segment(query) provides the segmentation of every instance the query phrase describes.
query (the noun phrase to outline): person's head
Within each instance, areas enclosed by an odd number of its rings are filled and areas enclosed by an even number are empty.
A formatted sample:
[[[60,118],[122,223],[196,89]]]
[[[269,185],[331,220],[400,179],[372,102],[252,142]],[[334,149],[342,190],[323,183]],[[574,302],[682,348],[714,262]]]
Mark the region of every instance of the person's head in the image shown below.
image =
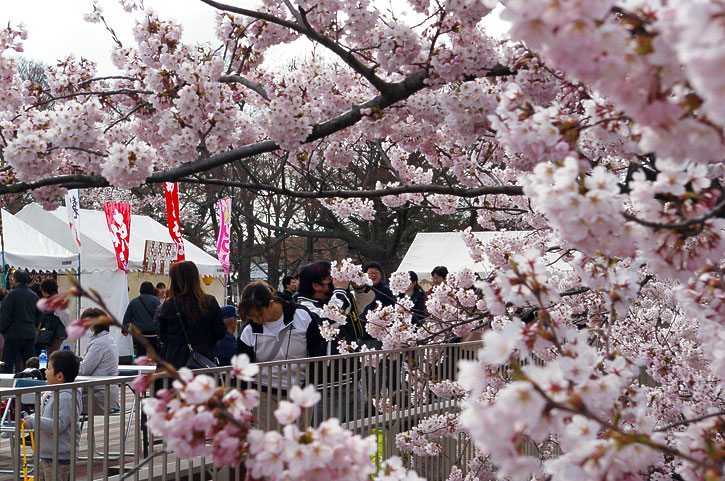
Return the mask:
[[[92,307],[84,310],[81,316],[82,319],[91,319],[108,318],[107,314],[101,309],[96,307]],[[100,322],[92,325],[91,330],[96,334],[103,331],[109,331],[109,326],[108,322]]]
[[[373,286],[377,286],[380,282],[384,280],[384,272],[381,266],[378,262],[369,262],[363,266],[363,272],[365,272],[373,283]]]
[[[43,297],[49,297],[58,294],[58,286],[56,280],[49,278],[50,279],[45,279],[40,283],[40,287]]]
[[[155,287],[156,296],[162,299],[166,298],[167,290],[167,286],[162,282],[158,282]]]
[[[298,292],[303,296],[310,298],[314,298],[326,301],[331,298],[334,287],[332,283],[330,262],[320,261],[305,265],[300,272],[299,277]]]
[[[38,283],[34,283],[29,286],[29,287],[39,298],[43,297],[43,293],[42,292],[39,284]]]
[[[283,289],[293,292],[297,290],[298,286],[298,280],[296,276],[289,276],[289,275],[283,277],[282,282]]]
[[[176,299],[181,305],[179,306],[189,322],[199,322],[208,308],[208,300],[201,286],[200,276],[197,266],[192,261],[182,261],[172,265],[169,272],[170,284],[167,294],[168,298]]]
[[[25,363],[25,368],[28,369],[38,369],[40,365],[39,362],[39,358],[36,356],[27,359]]]
[[[238,317],[237,312],[235,306],[231,305],[226,305],[222,307],[221,308],[222,316],[225,320],[227,319],[231,319],[236,320]]]
[[[422,291],[422,288],[419,286],[418,281],[419,279],[417,273],[413,271],[408,271],[410,282],[409,289],[411,289],[415,291],[419,291],[418,290]]]
[[[48,366],[46,370],[46,384],[50,385],[74,382],[79,372],[80,360],[72,351],[66,350],[60,350],[52,353],[48,361]]]
[[[273,289],[263,281],[256,281],[250,283],[243,289],[239,306],[239,313],[242,318],[246,320],[250,320],[257,324],[262,324],[275,321],[281,317],[283,312],[281,301],[275,297]]]
[[[26,285],[30,283],[30,276],[27,270],[19,269],[13,273],[12,279],[16,285]]]
[[[156,293],[156,289],[153,284],[154,283],[147,281],[143,281],[145,282],[142,282],[139,288],[139,293],[142,294],[146,294],[155,295]]]
[[[448,273],[448,269],[444,266],[437,266],[431,271],[432,281],[432,285],[439,285],[444,282]]]

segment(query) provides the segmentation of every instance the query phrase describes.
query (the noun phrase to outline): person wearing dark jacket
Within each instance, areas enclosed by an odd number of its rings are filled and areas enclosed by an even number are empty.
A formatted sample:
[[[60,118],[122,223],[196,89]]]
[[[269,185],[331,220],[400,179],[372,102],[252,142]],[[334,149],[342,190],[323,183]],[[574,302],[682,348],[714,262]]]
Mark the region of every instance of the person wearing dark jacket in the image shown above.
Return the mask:
[[[70,311],[66,308],[61,309],[57,308],[53,311],[48,311],[42,312],[41,323],[37,334],[36,343],[36,353],[46,350],[48,357],[53,352],[60,349],[63,342],[68,337],[65,326],[69,323],[70,317]],[[48,298],[58,294],[58,288],[57,283],[53,278],[43,280],[40,284],[41,294],[43,298]]]
[[[412,315],[412,322],[417,325],[420,325],[425,317],[425,305],[426,297],[425,293],[418,283],[418,275],[413,271],[409,271],[410,284],[404,293],[400,293],[399,297],[402,298],[406,297],[412,301],[413,305],[410,311]]]
[[[236,335],[235,337],[238,321],[236,309],[233,305],[226,305],[221,308],[224,323],[227,331],[224,337],[216,343],[215,350],[215,355],[219,362],[220,366],[231,365],[231,358],[236,354],[238,345]]]
[[[7,295],[0,306],[0,332],[4,337],[5,341],[2,360],[6,363],[3,367],[5,373],[12,373],[14,368],[18,372],[23,371],[26,360],[35,355],[36,327],[40,325],[42,314],[37,308],[38,297],[28,286],[31,278],[26,270],[16,270],[13,275],[12,280],[15,286]],[[20,355],[21,365],[15,366],[16,353]]]
[[[359,301],[358,306],[360,310],[360,317],[365,320],[368,312],[376,308],[379,302],[384,307],[394,305],[396,299],[391,290],[384,280],[384,272],[381,265],[376,262],[369,262],[363,267],[363,271],[367,274],[373,284],[372,286],[365,286],[355,289],[356,297],[363,297],[359,294],[366,293],[369,297],[372,292],[372,298],[368,298],[364,306]]]
[[[202,291],[198,268],[192,261],[181,261],[172,266],[169,273],[170,283],[165,302],[161,306],[158,313],[159,338],[161,356],[177,368],[186,366],[190,353],[187,343],[187,336],[194,351],[212,359],[216,343],[225,336],[226,331],[220,306],[214,297]],[[182,328],[182,321],[187,335],[186,337]]]
[[[130,301],[123,318],[123,326],[133,324],[135,328],[139,330],[155,350],[159,351],[158,340],[158,325],[155,318],[157,310],[161,304],[161,300],[156,295],[156,290],[151,282],[145,281],[140,285],[139,296]],[[137,356],[141,356],[146,355],[146,348],[134,339],[134,345]]]
[[[290,276],[288,275],[283,277],[282,282],[283,291],[280,294],[281,297],[286,300],[292,302],[298,286],[298,278],[295,276]]]

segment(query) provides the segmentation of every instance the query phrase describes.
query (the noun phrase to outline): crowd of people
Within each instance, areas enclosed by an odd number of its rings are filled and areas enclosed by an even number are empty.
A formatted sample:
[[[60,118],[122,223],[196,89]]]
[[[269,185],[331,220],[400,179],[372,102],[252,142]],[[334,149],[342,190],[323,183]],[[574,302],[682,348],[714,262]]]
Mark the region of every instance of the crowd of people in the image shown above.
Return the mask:
[[[143,282],[136,297],[130,301],[123,317],[123,325],[135,327],[146,342],[134,341],[135,356],[146,355],[149,345],[175,367],[205,367],[230,364],[234,355],[245,352],[253,362],[289,360],[329,355],[355,344],[375,348],[380,346],[365,330],[366,315],[378,305],[390,306],[404,296],[411,298],[413,323],[421,323],[425,317],[426,294],[418,283],[418,276],[411,271],[409,288],[396,297],[386,283],[384,270],[379,263],[371,262],[362,267],[373,284],[357,286],[331,278],[331,263],[324,261],[307,264],[295,275],[285,276],[279,291],[263,281],[251,282],[243,288],[239,305],[220,306],[215,298],[202,290],[198,268],[193,262],[183,261],[172,265],[169,274],[170,284]],[[40,374],[49,385],[73,382],[77,376],[118,376],[119,351],[106,322],[94,323],[85,354],[80,357],[61,344],[67,337],[65,326],[71,321],[68,308],[45,313],[37,308],[39,298],[58,294],[56,280],[46,279],[39,283],[37,291],[30,286],[28,271],[16,270],[11,277],[11,291],[0,290],[0,327],[3,371],[21,376],[39,372],[38,354],[44,350],[48,357],[47,368]],[[106,388],[101,386],[83,394],[73,406],[70,391],[62,390],[58,398],[44,395],[38,412],[22,420],[29,429],[37,423],[41,433],[40,466],[41,477],[52,468],[52,454],[47,448],[54,425],[54,403],[58,401],[57,415],[66,421],[83,413],[102,414],[107,408],[113,412],[119,409],[119,385],[111,385],[106,400]],[[305,370],[282,363],[273,367],[267,376],[260,376],[259,385],[263,403],[272,407],[259,413],[262,424],[274,427],[277,421],[268,415],[275,411],[278,394],[303,381]],[[352,371],[327,369],[328,397],[324,405],[338,407],[336,414],[342,421],[351,416],[360,416],[361,401],[344,404],[338,396],[342,390],[360,395],[360,387],[354,385]],[[59,479],[66,479],[71,440],[69,432],[58,432]],[[329,304],[345,314],[345,323],[325,318],[324,310]],[[102,309],[93,307],[84,310],[81,317],[90,320],[108,317]],[[444,266],[437,266],[432,273],[434,286],[445,281],[448,272]],[[327,323],[340,331],[337,339],[328,342],[321,332]],[[389,363],[386,368],[394,372],[399,367]]]
[[[398,301],[386,283],[384,270],[378,262],[370,262],[362,267],[373,284],[357,286],[333,280],[330,273],[330,262],[322,261],[305,265],[298,274],[285,276],[279,291],[262,281],[252,282],[243,289],[239,305],[220,306],[214,297],[204,293],[195,263],[185,261],[173,265],[169,273],[170,285],[145,281],[140,286],[139,295],[131,300],[123,317],[123,325],[133,325],[148,343],[133,341],[135,356],[144,356],[148,344],[176,367],[187,365],[190,357],[216,359],[220,366],[228,364],[234,354],[245,352],[255,359],[266,361],[337,353],[337,342],[323,342],[319,332],[323,320],[322,311],[327,304],[337,307],[347,316],[347,322],[338,326],[341,341],[374,348],[380,345],[364,330],[367,313],[377,305],[388,306]],[[31,286],[28,271],[16,270],[10,278],[11,291],[0,289],[0,346],[3,373],[21,372],[29,359],[45,351],[48,356],[60,349],[67,336],[65,328],[71,320],[68,308],[45,313],[37,308],[38,297],[48,297],[59,293],[55,279],[46,279]],[[416,273],[411,271],[409,288],[399,296],[411,298],[413,322],[419,323],[425,318],[425,301],[428,294],[420,287]],[[296,331],[275,353],[261,339],[280,336],[289,330],[280,328],[294,324]],[[106,350],[117,353],[117,348],[107,330],[94,332],[90,346],[107,345]],[[309,321],[292,323],[294,315],[285,322],[284,312],[294,312],[288,304],[309,313]],[[437,266],[432,270],[433,286],[443,282],[448,272],[444,266]],[[83,316],[101,316],[103,312],[96,308],[84,311]],[[310,342],[303,338],[309,330]],[[265,299],[265,305],[259,305],[260,299]],[[262,352],[255,351],[261,345]]]

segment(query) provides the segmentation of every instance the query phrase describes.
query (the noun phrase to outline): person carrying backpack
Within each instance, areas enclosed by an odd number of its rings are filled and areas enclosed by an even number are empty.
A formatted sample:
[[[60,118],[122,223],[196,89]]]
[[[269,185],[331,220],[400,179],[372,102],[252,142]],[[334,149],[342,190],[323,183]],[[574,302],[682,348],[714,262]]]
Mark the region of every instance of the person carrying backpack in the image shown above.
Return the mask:
[[[158,323],[156,319],[156,314],[161,303],[160,299],[156,296],[154,285],[149,281],[145,281],[140,285],[139,292],[139,296],[131,300],[124,315],[123,321],[123,325],[133,324],[143,335],[146,339],[157,352],[159,351],[158,336]],[[134,339],[135,352],[137,356],[147,355],[145,347]]]

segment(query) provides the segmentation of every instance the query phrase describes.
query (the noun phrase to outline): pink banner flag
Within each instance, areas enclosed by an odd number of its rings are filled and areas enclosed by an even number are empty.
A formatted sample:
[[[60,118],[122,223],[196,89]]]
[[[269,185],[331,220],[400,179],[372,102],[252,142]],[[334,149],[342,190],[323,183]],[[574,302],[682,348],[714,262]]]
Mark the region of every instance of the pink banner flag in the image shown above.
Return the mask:
[[[218,201],[219,213],[219,230],[217,242],[217,248],[218,258],[224,269],[227,277],[229,276],[230,264],[229,258],[230,248],[230,237],[231,199],[221,199]]]
[[[129,203],[109,202],[105,202],[104,207],[108,228],[111,234],[112,240],[116,255],[118,267],[128,273],[129,244],[130,240],[131,207]]]
[[[81,253],[80,219],[80,212],[78,190],[70,190],[65,195],[65,201],[68,219],[71,231],[78,248],[79,253]]]
[[[168,229],[173,242],[177,245],[177,256],[175,261],[178,262],[184,260],[185,258],[184,242],[181,234],[179,210],[178,189],[177,183],[173,182],[165,182],[165,192],[167,215]]]

